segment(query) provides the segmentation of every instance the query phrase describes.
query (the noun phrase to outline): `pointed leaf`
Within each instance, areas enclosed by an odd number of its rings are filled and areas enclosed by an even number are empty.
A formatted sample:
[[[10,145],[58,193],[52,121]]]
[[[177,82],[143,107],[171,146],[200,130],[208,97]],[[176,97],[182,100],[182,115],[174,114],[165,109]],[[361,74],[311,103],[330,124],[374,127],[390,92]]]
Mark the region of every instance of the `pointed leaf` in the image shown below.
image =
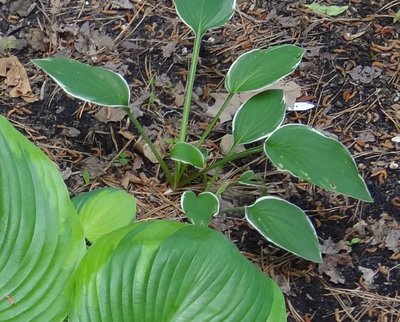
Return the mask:
[[[74,207],[69,198],[68,191],[55,165],[37,148],[17,131],[12,126],[4,117],[0,116],[0,253],[0,321],[7,322],[48,321],[62,321],[68,313],[72,291],[72,275],[85,249],[83,231]]]
[[[177,13],[183,22],[191,28],[198,36],[202,36],[208,29],[219,27],[225,24],[233,15],[236,4],[236,0],[217,0],[219,1],[211,0],[174,0]]]
[[[336,16],[341,14],[347,10],[349,6],[347,5],[342,6],[332,5],[322,5],[314,2],[314,3],[306,5],[304,6],[306,7],[312,11],[316,13],[322,14],[330,16]]]
[[[200,149],[191,144],[183,142],[175,144],[171,150],[170,154],[170,158],[173,160],[182,162],[193,166],[200,169],[204,167],[205,163],[205,159],[204,155]]]
[[[119,228],[126,226],[134,221],[136,212],[136,202],[134,197],[121,189],[111,188],[103,188],[80,194],[72,199],[73,202],[77,210],[84,229],[85,238],[92,242],[93,242],[103,235],[107,234]]]
[[[267,90],[252,97],[239,108],[234,118],[232,131],[235,144],[245,144],[257,141],[268,136],[272,132],[279,126],[282,124],[285,114],[285,104],[282,90]]]
[[[339,193],[370,202],[373,201],[364,181],[358,173],[357,167],[354,160],[347,149],[338,141],[327,137],[310,127],[302,125],[285,125],[277,130],[269,137],[265,143],[264,148],[265,153],[278,169],[284,171],[288,171],[293,175],[314,184],[327,190]]]
[[[219,212],[219,200],[216,195],[210,192],[206,192],[200,193],[197,197],[194,192],[190,191],[185,191],[181,198],[181,206],[186,215],[193,224],[203,226],[207,226],[211,218]]]
[[[246,219],[268,240],[280,247],[300,257],[316,262],[322,262],[319,243],[316,233],[312,224],[303,211],[298,207],[282,199],[274,197],[262,197],[256,201],[253,205],[246,207]]]
[[[156,322],[163,321],[189,321],[193,322],[216,321],[242,322],[247,321],[267,321],[272,311],[278,318],[272,322],[286,322],[284,298],[274,282],[243,257],[232,243],[220,233],[208,228],[168,221],[149,221],[134,224],[102,237],[90,247],[77,272],[75,296],[70,322],[83,321],[101,322],[106,321]]]
[[[254,186],[258,187],[264,185],[265,183],[260,176],[255,174],[254,171],[250,170],[249,170],[247,171],[246,171],[242,174],[241,175],[238,182],[241,184],[248,186]]]
[[[100,105],[114,107],[123,107],[129,105],[130,97],[130,90],[128,85],[122,76],[110,70],[81,63],[75,60],[61,57],[38,59],[32,60],[33,63],[44,71],[68,94],[79,99]]]
[[[225,84],[226,89],[231,93],[239,93],[249,91],[259,90],[268,86],[278,81],[293,72],[297,67],[301,60],[304,53],[303,49],[294,45],[281,45],[272,47],[268,49],[256,49],[242,55],[233,63],[228,72],[226,77]]]

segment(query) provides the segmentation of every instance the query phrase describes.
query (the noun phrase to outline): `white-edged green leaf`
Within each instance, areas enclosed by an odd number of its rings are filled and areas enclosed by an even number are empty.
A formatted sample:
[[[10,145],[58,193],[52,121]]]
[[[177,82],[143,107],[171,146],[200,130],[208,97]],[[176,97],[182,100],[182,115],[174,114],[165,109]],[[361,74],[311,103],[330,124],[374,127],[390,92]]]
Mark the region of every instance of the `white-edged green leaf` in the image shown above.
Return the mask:
[[[268,196],[260,198],[252,205],[247,207],[245,211],[246,218],[251,224],[255,228],[269,241],[286,250],[300,257],[316,262],[322,262],[320,248],[317,236],[314,228],[307,216],[300,208],[282,199]]]
[[[285,125],[274,132],[266,141],[264,146],[264,150],[267,156],[277,168],[283,171],[288,171],[293,175],[314,184],[327,190],[339,193],[370,202],[372,199],[364,181],[359,174],[354,160],[346,147],[336,140],[325,136],[319,132],[308,126],[302,125]]]
[[[210,192],[201,192],[198,196],[192,191],[186,191],[182,194],[181,201],[181,207],[189,219],[193,224],[203,226],[207,226],[210,220],[214,215],[218,214],[220,205],[218,197],[214,193]]]
[[[266,137],[282,124],[285,114],[285,104],[283,92],[282,90],[267,90],[252,97],[243,104],[238,110],[233,120],[233,126],[232,131],[235,144],[245,144],[254,142]]]
[[[219,27],[225,24],[233,15],[236,4],[236,0],[174,0],[177,13],[181,20],[194,31],[196,35],[202,36],[208,29]]]
[[[259,90],[264,88],[278,81],[293,72],[297,67],[301,60],[305,50],[295,45],[281,45],[263,49],[256,49],[248,52],[242,55],[233,63],[228,72],[225,81],[225,86],[229,93],[238,93]]]
[[[131,223],[135,220],[136,210],[136,201],[134,197],[122,189],[112,188],[104,188],[82,193],[72,199],[72,201],[78,212],[80,220],[84,229],[85,238],[92,242],[96,240],[100,237],[117,229],[125,226]]]
[[[55,165],[36,147],[14,128],[4,117],[0,116],[0,279],[0,321],[5,322],[48,321],[62,321],[68,313],[73,283],[72,277],[77,265],[85,250],[83,231],[65,185]]]
[[[257,321],[286,322],[285,306],[282,294],[273,281],[241,255],[234,245],[222,234],[209,228],[169,221],[148,221],[134,224],[102,237],[90,247],[76,274],[76,289],[70,322],[85,322],[126,321],[133,322],[188,321],[192,322],[219,321],[239,322],[248,321]],[[268,320],[272,313],[276,319]]]
[[[241,175],[238,182],[241,184],[248,186],[254,186],[258,187],[265,184],[265,183],[262,178],[258,175],[253,172],[255,171],[249,170],[241,174]]]
[[[314,3],[306,5],[305,6],[313,12],[320,14],[331,16],[335,16],[339,15],[343,13],[347,10],[349,6],[347,5],[342,6],[332,5],[323,5],[314,2]]]
[[[175,161],[179,161],[193,166],[200,169],[204,168],[205,162],[205,157],[201,150],[193,145],[185,142],[179,142],[174,145],[171,150],[170,154],[170,158]]]
[[[130,97],[130,90],[128,85],[122,76],[110,70],[81,63],[75,60],[61,57],[53,57],[55,58],[36,59],[31,61],[37,66],[47,73],[66,93],[76,98],[103,106],[118,107],[125,107],[129,105]]]

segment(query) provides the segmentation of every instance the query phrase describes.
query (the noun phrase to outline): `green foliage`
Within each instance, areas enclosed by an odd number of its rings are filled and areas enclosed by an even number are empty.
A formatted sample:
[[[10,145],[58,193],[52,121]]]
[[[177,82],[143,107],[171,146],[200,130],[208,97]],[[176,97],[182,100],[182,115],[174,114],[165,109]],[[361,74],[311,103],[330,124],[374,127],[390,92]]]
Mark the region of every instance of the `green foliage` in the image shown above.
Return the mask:
[[[0,147],[3,152],[0,158],[0,240],[2,246],[0,254],[0,291],[3,296],[0,306],[0,321],[11,322],[38,321],[43,322],[62,322],[68,317],[68,321],[136,321],[140,322],[179,321],[269,321],[279,322],[287,320],[283,296],[275,282],[244,258],[232,243],[220,233],[209,228],[169,221],[150,221],[128,225],[136,208],[133,198],[121,190],[108,188],[81,194],[71,202],[64,183],[54,164],[37,148],[12,127],[4,117],[0,117]],[[94,242],[85,255],[83,228],[92,234]],[[80,213],[78,218],[73,202]]]
[[[279,322],[285,320],[284,300],[275,283],[256,268],[241,255],[232,243],[219,233],[208,228],[168,221],[151,221],[138,223],[116,231],[100,239],[88,251],[77,272],[75,295],[70,321],[139,321],[223,321],[266,321],[276,309],[276,313],[271,321]]]
[[[233,93],[238,93],[259,90],[264,88],[278,81],[293,72],[297,67],[301,60],[304,53],[304,49],[293,45],[281,45],[265,49],[256,49],[242,55],[232,64],[227,74],[225,82],[225,86],[228,92]]]
[[[112,188],[104,188],[82,193],[72,199],[72,201],[77,210],[84,229],[84,234],[85,238],[92,242],[96,240],[100,237],[117,229],[126,226],[134,221],[136,213],[136,202],[133,196],[120,189]]]
[[[215,195],[211,192],[216,190],[214,185],[224,165],[234,160],[264,151],[266,155],[279,170],[289,172],[299,178],[332,192],[339,193],[370,202],[372,200],[364,181],[358,173],[356,165],[348,150],[339,142],[325,136],[305,125],[282,125],[285,115],[285,105],[282,90],[261,90],[295,71],[303,56],[305,50],[295,45],[274,46],[266,49],[256,49],[242,55],[230,67],[225,80],[225,86],[228,92],[227,98],[198,141],[192,142],[188,140],[188,121],[194,82],[202,37],[209,29],[221,26],[229,20],[234,11],[235,0],[174,0],[179,17],[194,31],[195,36],[191,62],[188,76],[179,139],[175,137],[168,157],[175,162],[172,169],[160,155],[140,123],[131,113],[129,107],[129,91],[126,83],[120,76],[107,70],[60,58],[50,58],[43,60],[35,60],[34,63],[46,72],[69,94],[97,104],[123,108],[126,112],[156,157],[172,188],[176,189],[191,183],[201,181],[206,191],[196,196],[192,191],[186,191],[181,198],[182,208],[192,223],[198,226],[206,226],[214,215],[224,213],[219,208],[218,198],[226,189],[228,184],[223,182]],[[298,207],[278,198],[262,197],[252,205],[244,208],[247,220],[267,239],[285,249],[303,258],[317,262],[321,262],[321,257],[318,240],[314,229],[307,217]],[[236,94],[250,91],[260,91],[242,105],[234,116],[232,130],[234,141],[232,147],[225,157],[215,162],[209,155],[203,144],[216,125],[220,116]],[[248,172],[240,177],[238,183],[259,187],[262,195],[266,193],[264,183],[254,173]],[[236,152],[236,148],[239,144],[256,143],[260,144],[243,152]],[[331,6],[323,9],[325,14],[332,15],[338,13]],[[93,302],[82,304],[95,306],[100,299],[94,294]],[[80,85],[90,79],[95,86]],[[91,285],[88,280],[81,285]],[[119,239],[114,246],[119,245]],[[235,210],[242,211],[243,207]],[[103,316],[103,312],[97,313]]]
[[[207,226],[211,218],[217,214],[218,214],[220,206],[219,204],[219,200],[216,195],[210,192],[206,192],[200,193],[197,197],[194,192],[190,191],[185,191],[182,195],[181,202],[181,206],[186,215],[193,224],[203,226]]]
[[[314,2],[314,3],[305,6],[313,12],[320,14],[331,16],[335,16],[339,15],[343,13],[347,10],[349,6],[347,5],[342,6],[332,5],[322,5]]]
[[[32,61],[35,65],[39,67],[52,77],[63,90],[70,95],[86,101],[92,102],[99,105],[103,105],[115,107],[128,106],[130,99],[130,90],[128,85],[121,75],[107,69],[87,65],[74,60],[60,57],[55,58],[37,59]]]
[[[372,199],[366,186],[362,178],[358,173],[354,160],[346,148],[339,142],[334,139],[325,136],[308,126],[302,125],[285,125],[273,133],[270,138],[265,141],[265,153],[278,169],[291,172],[295,176],[319,186],[329,191],[337,192],[370,202]]]
[[[172,148],[170,153],[170,157],[172,160],[179,161],[183,163],[188,164],[200,169],[204,168],[205,164],[205,157],[199,148],[191,144],[184,142],[178,142]]]
[[[283,122],[286,107],[285,105],[283,91],[281,90],[269,90],[260,93],[252,97],[240,107],[234,117],[232,133],[234,137],[234,145],[250,143],[261,140],[266,137],[276,129]]]
[[[316,262],[322,262],[319,243],[312,224],[303,211],[296,206],[282,199],[274,197],[262,197],[256,201],[253,205],[246,207],[246,218],[264,237],[278,246],[291,252],[303,258]]]
[[[61,321],[68,313],[73,284],[72,276],[85,249],[82,228],[75,209],[69,198],[68,191],[55,165],[37,148],[12,127],[4,117],[0,116],[0,199],[0,295],[0,321],[9,322],[44,321]]]
[[[233,14],[236,3],[236,0],[220,0],[216,1],[204,0],[174,0],[177,13],[183,22],[191,28],[198,36],[202,36],[208,29],[219,27],[225,24],[230,19]]]

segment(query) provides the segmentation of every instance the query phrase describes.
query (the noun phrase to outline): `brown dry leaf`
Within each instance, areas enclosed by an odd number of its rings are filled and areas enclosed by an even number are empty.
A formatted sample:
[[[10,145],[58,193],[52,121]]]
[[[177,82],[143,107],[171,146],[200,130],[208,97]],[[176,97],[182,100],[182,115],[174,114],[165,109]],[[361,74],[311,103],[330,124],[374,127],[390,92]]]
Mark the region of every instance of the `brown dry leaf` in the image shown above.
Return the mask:
[[[162,49],[162,53],[164,58],[168,58],[172,56],[172,54],[176,51],[177,43],[175,42],[170,42],[160,48]]]
[[[23,65],[19,62],[18,58],[14,56],[0,58],[0,77],[6,77],[5,84],[9,87],[11,87],[10,93],[10,97],[16,98],[19,97],[23,98],[26,102],[31,103],[37,101],[38,99],[32,92],[29,82],[28,76],[26,71]]]
[[[134,147],[149,160],[154,164],[158,164],[158,161],[154,154],[151,150],[149,146],[144,141],[141,137],[135,142]],[[156,142],[153,142],[155,146],[155,147],[161,156],[163,157],[165,152],[164,149],[164,142],[160,136],[158,136]]]
[[[95,113],[95,118],[101,122],[105,123],[112,122],[118,122],[122,120],[126,116],[126,112],[122,108],[106,107],[101,107],[99,111]],[[138,118],[143,116],[143,112],[138,108],[146,100],[147,100],[150,95],[147,91],[139,97],[130,105],[130,109],[134,116]]]
[[[223,136],[220,142],[220,148],[221,152],[223,155],[227,155],[233,147],[234,141],[233,135],[229,134],[227,134]],[[238,153],[245,151],[245,147],[243,145],[239,145],[235,148],[235,152]]]
[[[321,252],[326,255],[323,260],[323,263],[319,265],[318,270],[319,274],[325,274],[330,277],[330,281],[337,284],[339,283],[344,284],[345,282],[345,278],[338,269],[338,266],[347,267],[353,267],[352,262],[351,256],[349,254],[351,251],[351,247],[347,246],[343,240],[342,240],[335,244],[330,238],[325,240],[321,248]]]
[[[372,287],[373,285],[373,283],[377,273],[377,271],[372,270],[372,269],[360,266],[358,266],[359,271],[362,273],[364,281],[367,285],[368,287]]]
[[[112,0],[111,3],[111,8],[114,9],[132,9],[134,8],[132,3],[128,0]]]
[[[221,115],[220,119],[220,123],[224,123],[230,121],[233,117],[240,106],[253,96],[259,93],[268,89],[280,89],[284,91],[285,95],[285,102],[288,110],[303,110],[308,109],[315,106],[311,104],[306,102],[302,102],[296,109],[296,99],[301,96],[301,90],[300,86],[293,81],[286,82],[280,81],[266,88],[258,91],[236,94],[228,106]],[[227,93],[211,93],[210,96],[216,101],[211,106],[206,103],[200,102],[198,100],[197,104],[205,109],[208,116],[213,117],[217,114],[220,108],[224,102],[228,95]]]
[[[105,166],[104,162],[97,158],[93,156],[88,157],[90,158],[85,159],[82,163],[82,169],[84,169],[88,171],[90,175],[91,179],[102,175],[106,172],[104,170]]]
[[[173,90],[173,94],[175,98],[174,103],[176,107],[180,107],[183,106],[185,97],[184,94],[185,88],[181,81],[179,81],[176,85]]]
[[[17,14],[21,17],[25,17],[32,11],[35,6],[35,5],[34,1],[30,0],[14,0],[10,2],[10,4],[9,9],[11,13]]]

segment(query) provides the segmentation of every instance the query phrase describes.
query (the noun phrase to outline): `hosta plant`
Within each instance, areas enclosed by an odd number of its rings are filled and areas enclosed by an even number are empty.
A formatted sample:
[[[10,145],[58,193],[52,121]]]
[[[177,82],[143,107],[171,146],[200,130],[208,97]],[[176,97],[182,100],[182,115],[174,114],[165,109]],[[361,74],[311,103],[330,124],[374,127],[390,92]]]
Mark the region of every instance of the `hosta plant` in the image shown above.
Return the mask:
[[[192,102],[192,94],[202,37],[209,29],[219,27],[225,24],[233,14],[235,9],[235,0],[174,0],[177,13],[182,20],[193,32],[195,36],[190,68],[188,75],[179,137],[170,148],[168,157],[162,157],[129,107],[130,99],[130,90],[125,80],[119,75],[109,70],[84,64],[71,59],[58,57],[34,60],[34,64],[46,72],[69,94],[83,100],[102,105],[123,109],[136,127],[158,160],[167,180],[174,189],[203,180],[205,191],[197,196],[189,190],[183,194],[181,203],[184,211],[192,222],[201,226],[206,226],[212,216],[220,213],[219,198],[224,189],[213,186],[224,166],[235,159],[247,157],[257,153],[263,153],[279,170],[289,172],[294,176],[332,192],[342,194],[366,201],[372,200],[364,182],[349,151],[339,142],[306,125],[296,124],[283,124],[285,116],[285,103],[283,90],[269,90],[265,88],[293,72],[301,61],[304,50],[298,46],[289,44],[262,49],[255,49],[240,56],[229,69],[225,78],[225,87],[228,94],[226,100],[199,139],[191,140],[188,131],[189,114]],[[279,246],[303,258],[317,262],[322,261],[315,230],[304,212],[296,206],[278,197],[263,196],[253,204],[244,208],[246,218],[264,237]],[[226,156],[218,160],[210,159],[205,146],[207,138],[218,122],[220,116],[235,95],[241,92],[257,92],[238,109],[232,123],[233,144]],[[238,183],[250,185],[260,185],[250,172],[246,172],[239,178]],[[252,147],[242,152],[236,152],[238,146],[252,143]],[[173,163],[172,168],[167,163]]]
[[[124,191],[112,188],[101,189],[79,195],[70,200],[67,189],[57,168],[43,153],[14,128],[4,117],[0,116],[0,314],[1,322],[60,322],[66,320],[73,322],[98,322],[111,321],[126,322],[227,321],[240,322],[244,321],[277,322],[287,321],[284,299],[276,283],[243,257],[232,243],[220,233],[207,227],[170,221],[150,221],[134,223],[136,207],[134,198]]]

